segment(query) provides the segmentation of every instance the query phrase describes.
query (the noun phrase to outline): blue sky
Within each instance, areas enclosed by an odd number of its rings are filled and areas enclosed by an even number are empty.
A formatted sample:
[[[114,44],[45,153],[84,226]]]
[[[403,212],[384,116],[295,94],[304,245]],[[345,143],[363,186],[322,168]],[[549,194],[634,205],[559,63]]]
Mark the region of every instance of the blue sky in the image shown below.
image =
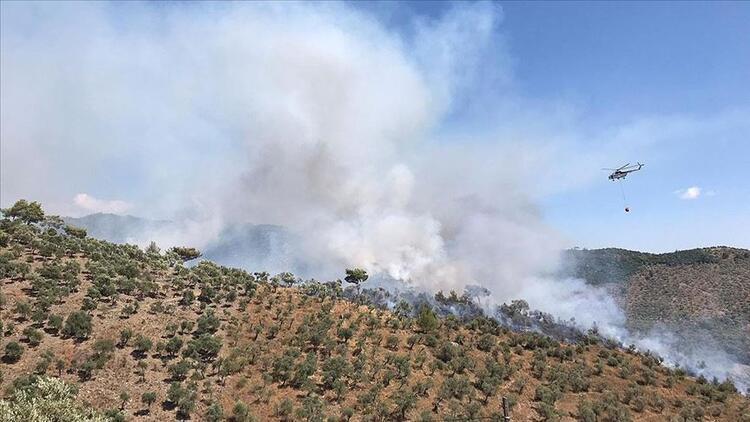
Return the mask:
[[[651,251],[663,251],[713,245],[750,246],[750,4],[743,2],[507,2],[493,3],[401,2],[291,4],[185,3],[39,3],[2,3],[2,119],[0,201],[3,206],[22,196],[42,200],[54,213],[75,214],[97,211],[124,212],[158,218],[196,213],[205,203],[227,201],[255,170],[255,157],[269,145],[245,145],[249,136],[285,137],[298,126],[334,138],[346,134],[366,138],[361,149],[375,154],[372,173],[402,164],[387,153],[411,149],[380,136],[426,138],[422,152],[452,148],[460,153],[464,169],[476,167],[456,194],[491,195],[492,208],[516,207],[511,190],[518,189],[538,208],[545,222],[565,236],[565,244],[591,248],[612,246]],[[632,213],[624,213],[621,192],[600,169],[639,160],[647,166],[622,184]],[[290,166],[306,160],[304,144],[279,158]],[[363,158],[345,146],[330,158],[354,162]],[[363,105],[337,109],[351,91],[361,95]],[[237,220],[239,205],[221,206],[222,219]],[[350,77],[326,92],[316,90],[322,80]],[[289,202],[311,190],[290,183]],[[329,122],[329,111],[340,121],[358,122],[360,129]],[[259,223],[274,212],[259,212],[245,217]],[[209,200],[195,192],[230,191]],[[255,205],[264,198],[255,191],[246,194]],[[356,180],[370,175],[348,168]],[[425,209],[407,207],[403,212],[419,214]],[[297,53],[274,56],[281,47]],[[406,172],[420,178],[415,164]]]
[[[644,116],[684,116],[688,119],[700,120],[736,110],[744,110],[744,119],[750,106],[750,7],[742,3],[665,2],[661,3],[576,3],[509,3],[504,5],[506,30],[512,52],[517,59],[516,75],[523,92],[533,97],[564,98],[585,110],[585,119],[594,125],[626,122]],[[635,174],[623,185],[634,210],[632,215],[613,214],[620,193],[608,182],[546,200],[546,211],[551,221],[577,238],[582,246],[618,245],[641,249],[667,250],[718,244],[750,246],[750,182],[745,174],[750,165],[750,134],[746,123],[742,131],[726,130],[721,125],[702,133],[685,133],[661,146],[654,146],[628,157],[612,157],[613,163],[638,159],[650,164],[639,174]],[[704,194],[693,200],[681,200],[671,193],[688,186],[700,186]]]
[[[620,188],[601,175],[601,183],[588,184],[543,198],[542,211],[551,224],[564,231],[572,243],[584,247],[616,246],[642,250],[663,251],[712,245],[750,246],[750,179],[746,176],[750,165],[750,127],[747,122],[750,105],[750,5],[742,2],[502,2],[503,19],[494,36],[501,54],[511,55],[514,94],[533,102],[561,102],[575,109],[576,123],[593,132],[646,119],[654,119],[657,133],[660,119],[675,119],[708,127],[680,130],[660,141],[637,148],[627,155],[612,155],[610,162],[589,163],[593,170],[639,160],[648,164],[641,173],[629,176],[623,186],[632,214],[623,214]],[[409,3],[410,10],[430,16],[439,15],[446,3]],[[694,199],[681,199],[677,191],[698,185],[702,194]],[[704,124],[707,120],[720,120],[736,112],[735,122]],[[585,140],[585,148],[597,148],[597,140]]]

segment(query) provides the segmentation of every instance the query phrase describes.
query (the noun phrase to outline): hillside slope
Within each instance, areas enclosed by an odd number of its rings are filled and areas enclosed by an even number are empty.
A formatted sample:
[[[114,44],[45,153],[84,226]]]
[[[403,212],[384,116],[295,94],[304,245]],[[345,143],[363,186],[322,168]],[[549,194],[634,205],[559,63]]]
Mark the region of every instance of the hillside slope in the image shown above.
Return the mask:
[[[257,225],[245,224],[225,228],[203,248],[203,257],[222,265],[255,270],[276,271],[298,271],[304,268],[304,264],[295,259],[294,255],[290,250],[294,242],[293,236],[283,227],[263,224]],[[174,233],[179,233],[189,230],[181,223],[164,220],[152,220],[139,217],[99,213],[76,218],[62,217],[66,223],[86,229],[90,237],[115,243],[126,243],[146,245],[155,240],[165,237],[171,239]]]
[[[650,254],[619,249],[579,250],[566,251],[566,275],[582,278],[595,285],[608,285],[617,297],[626,313],[631,330],[645,333],[662,327],[674,332],[678,338],[685,339],[686,347],[715,343],[747,365],[750,365],[750,250],[725,247],[714,247],[660,254]]]
[[[438,319],[429,307],[412,308],[404,305],[391,312],[344,299],[341,283],[301,282],[288,273],[273,278],[264,273],[253,274],[204,262],[191,268],[183,267],[180,249],[161,253],[96,240],[53,222],[29,224],[7,219],[0,220],[0,282],[2,286],[2,392],[1,413],[23,406],[18,391],[43,395],[46,377],[56,377],[79,386],[76,401],[82,408],[98,409],[111,419],[168,420],[187,418],[198,420],[355,420],[499,420],[502,395],[511,401],[513,420],[653,421],[672,420],[750,420],[750,402],[735,392],[731,383],[708,382],[662,366],[653,356],[607,347],[596,337],[588,336],[578,344],[561,343],[535,333],[514,333],[487,318],[475,317],[462,321],[454,317]]]

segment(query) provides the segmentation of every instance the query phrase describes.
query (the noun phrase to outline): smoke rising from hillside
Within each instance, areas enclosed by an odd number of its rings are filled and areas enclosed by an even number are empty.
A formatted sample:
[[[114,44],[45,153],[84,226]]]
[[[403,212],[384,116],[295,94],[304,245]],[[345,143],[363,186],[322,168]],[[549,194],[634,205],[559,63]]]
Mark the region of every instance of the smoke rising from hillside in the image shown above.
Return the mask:
[[[565,240],[545,222],[534,204],[540,193],[590,178],[571,166],[564,174],[546,166],[565,148],[565,132],[546,144],[539,117],[559,118],[547,110],[526,114],[519,124],[508,124],[501,130],[477,133],[459,125],[448,138],[437,135],[459,108],[481,100],[480,88],[471,90],[476,64],[492,62],[491,95],[503,95],[512,74],[503,47],[493,44],[493,35],[502,19],[502,11],[492,3],[459,6],[436,19],[415,19],[410,36],[391,32],[369,16],[338,4],[270,4],[194,5],[187,9],[128,5],[126,22],[105,4],[4,5],[2,47],[3,199],[21,197],[41,199],[64,215],[67,202],[84,188],[91,197],[124,197],[145,213],[174,219],[182,229],[153,233],[142,241],[203,246],[216,242],[224,228],[250,223],[283,225],[296,237],[289,253],[305,264],[307,277],[338,278],[345,267],[360,266],[428,291],[461,289],[471,283],[491,289],[495,303],[526,296],[534,307],[590,325],[622,327],[622,313],[609,296],[580,282],[547,281],[539,276],[553,272]],[[592,155],[578,150],[577,161],[591,160]],[[513,110],[517,104],[509,95],[506,110]],[[24,24],[35,31],[13,31]],[[518,117],[510,112],[499,120]]]
[[[465,103],[464,88],[471,84],[477,64],[487,56],[504,55],[490,42],[503,13],[491,2],[456,7],[436,19],[416,19],[410,36],[390,32],[369,16],[341,5],[234,5],[220,8],[164,9],[158,12],[132,5],[130,21],[118,22],[105,5],[63,5],[55,7],[8,7],[15,21],[38,26],[39,32],[22,34],[8,30],[3,39],[3,101],[15,107],[3,107],[3,139],[13,139],[4,152],[14,156],[38,156],[41,175],[51,179],[64,173],[67,185],[85,185],[84,179],[101,172],[121,194],[135,189],[147,192],[135,205],[184,222],[185,231],[169,231],[161,243],[183,242],[202,246],[214,241],[224,227],[248,223],[278,224],[300,237],[294,251],[310,264],[310,274],[320,278],[340,276],[342,268],[355,265],[430,289],[461,289],[466,283],[483,283],[507,298],[531,275],[552,268],[562,239],[542,221],[521,181],[528,172],[519,163],[539,154],[516,141],[485,133],[481,141],[446,142],[436,137],[436,130],[457,105]],[[19,177],[9,188],[10,196],[53,197],[52,206],[61,203],[65,187],[23,182],[34,178]],[[31,170],[9,160],[2,170],[22,176]],[[493,78],[501,87],[510,70],[498,66]],[[29,55],[54,38],[57,49]],[[74,15],[84,24],[70,27],[66,18]],[[118,192],[78,194],[117,198]],[[83,171],[70,168],[72,162],[84,162]],[[41,127],[36,123],[44,113],[47,124]],[[42,85],[29,92],[32,80]]]

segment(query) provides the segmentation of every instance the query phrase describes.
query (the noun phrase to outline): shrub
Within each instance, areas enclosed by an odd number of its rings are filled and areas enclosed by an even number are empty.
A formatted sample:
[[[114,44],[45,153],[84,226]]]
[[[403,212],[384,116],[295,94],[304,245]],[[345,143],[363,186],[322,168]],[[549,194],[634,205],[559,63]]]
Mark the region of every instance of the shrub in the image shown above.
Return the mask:
[[[334,357],[329,359],[324,363],[322,368],[323,374],[323,384],[326,389],[330,389],[333,388],[334,382],[339,379],[348,375],[351,369],[349,363],[342,357]]]
[[[9,343],[5,347],[5,351],[4,360],[9,363],[14,363],[21,359],[24,350],[22,346],[17,342],[14,341]]]
[[[495,337],[490,334],[483,334],[477,343],[477,348],[482,351],[489,352],[495,344]]]
[[[119,345],[120,347],[124,347],[126,346],[133,335],[133,331],[129,328],[125,328],[120,331],[120,338]]]
[[[175,336],[170,338],[167,342],[165,346],[165,350],[170,356],[174,356],[178,354],[183,345],[183,339]]]
[[[113,422],[125,422],[126,420],[125,416],[120,410],[116,409],[110,409],[104,412],[104,414],[108,421]]]
[[[91,335],[92,327],[91,316],[81,310],[70,314],[66,320],[63,330],[63,335],[74,338],[79,341],[87,339]]]
[[[288,398],[284,398],[278,405],[276,409],[276,415],[280,420],[285,421],[289,420],[293,412],[293,402]]]
[[[212,311],[210,311],[198,318],[197,323],[195,334],[198,336],[206,334],[213,334],[218,330],[220,326],[220,320],[216,317]]]
[[[434,312],[428,304],[422,304],[419,311],[417,319],[417,323],[422,332],[429,332],[434,331],[438,327],[439,323],[438,319]]]
[[[43,333],[42,332],[31,327],[27,327],[23,332],[23,333],[27,338],[28,341],[31,346],[37,346],[40,344],[43,337]]]
[[[31,314],[32,308],[30,304],[26,301],[19,301],[15,305],[15,312],[18,316],[21,321],[27,320]]]
[[[233,415],[234,421],[239,422],[247,422],[251,420],[251,417],[249,407],[245,403],[241,401],[237,401],[233,409]]]
[[[53,333],[54,334],[56,334],[62,330],[63,326],[63,319],[61,316],[57,315],[50,315],[48,318],[48,323],[47,321],[49,331]]]
[[[220,403],[214,402],[207,408],[204,417],[206,421],[211,422],[219,422],[224,420],[224,414],[223,409]]]
[[[66,421],[89,422],[107,422],[106,418],[79,404],[76,400],[76,389],[72,386],[57,378],[40,377],[32,379],[28,387],[17,389],[8,400],[0,400],[0,420],[7,421]]]
[[[547,404],[553,406],[559,397],[559,392],[555,389],[545,385],[541,385],[536,388],[534,398],[535,401],[539,401]]]
[[[88,235],[86,229],[73,226],[69,225],[64,226],[64,231],[69,235],[78,238],[84,238]]]
[[[207,334],[199,337],[199,338],[190,340],[183,351],[183,357],[196,359],[205,362],[209,362],[216,358],[222,346],[221,341],[217,338]]]
[[[399,345],[399,339],[397,336],[393,335],[389,335],[386,339],[386,348],[390,349],[391,350],[397,350]]]
[[[184,247],[173,247],[170,251],[177,255],[183,262],[186,262],[197,258],[201,256],[201,252],[194,248]]]
[[[136,338],[134,345],[135,352],[141,357],[145,355],[152,347],[153,343],[151,339],[141,334],[139,334]]]
[[[187,375],[191,368],[191,365],[189,361],[183,359],[179,362],[173,365],[169,366],[169,373],[173,380],[182,381],[186,379]]]
[[[157,397],[156,393],[152,391],[147,391],[149,392],[144,392],[141,397],[141,402],[145,405],[146,405],[147,409],[150,409],[151,405],[155,402]]]

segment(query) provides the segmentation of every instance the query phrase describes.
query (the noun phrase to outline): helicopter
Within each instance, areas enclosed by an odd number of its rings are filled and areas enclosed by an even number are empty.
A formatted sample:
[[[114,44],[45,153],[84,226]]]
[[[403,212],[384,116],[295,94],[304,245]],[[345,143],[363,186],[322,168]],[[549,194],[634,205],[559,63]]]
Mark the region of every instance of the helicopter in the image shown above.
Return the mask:
[[[616,169],[605,168],[604,170],[613,171],[608,177],[608,179],[614,181],[618,181],[625,178],[629,174],[636,171],[640,170],[645,165],[639,162],[635,165],[631,165],[628,163]],[[623,202],[626,204],[624,209],[626,213],[630,213],[630,208],[627,204],[624,191],[622,184],[620,184],[621,192],[622,190]]]
[[[613,181],[624,178],[630,173],[640,170],[645,164],[638,163],[635,165],[631,165],[628,163],[616,169],[606,168],[602,169],[605,170],[613,171],[608,177],[608,179]]]

